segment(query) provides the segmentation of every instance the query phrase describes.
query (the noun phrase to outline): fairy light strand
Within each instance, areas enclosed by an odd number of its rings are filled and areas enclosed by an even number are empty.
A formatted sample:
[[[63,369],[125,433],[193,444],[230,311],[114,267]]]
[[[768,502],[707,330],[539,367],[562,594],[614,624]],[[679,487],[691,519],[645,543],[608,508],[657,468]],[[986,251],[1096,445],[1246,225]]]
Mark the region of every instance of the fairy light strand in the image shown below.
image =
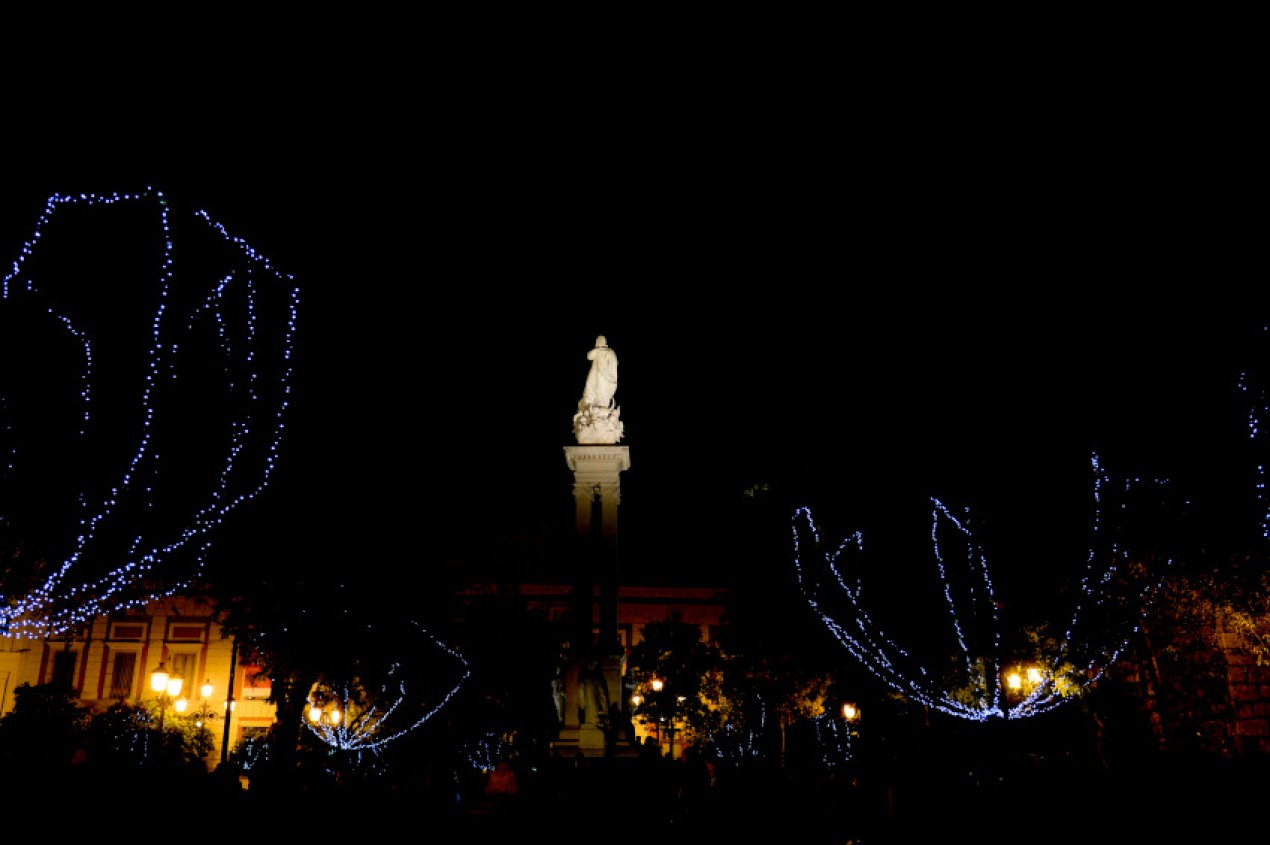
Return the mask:
[[[793,517],[794,562],[798,584],[805,601],[839,643],[859,663],[894,690],[924,706],[958,718],[974,721],[1027,718],[1049,711],[1074,698],[1057,680],[1061,674],[1068,682],[1088,687],[1118,658],[1159,586],[1159,575],[1135,582],[1136,600],[1122,615],[1120,629],[1111,635],[1105,628],[1083,624],[1087,617],[1100,613],[1112,602],[1111,585],[1131,556],[1111,531],[1103,531],[1103,491],[1110,479],[1094,454],[1094,538],[1079,585],[1079,598],[1056,654],[1037,656],[1043,663],[1042,680],[1011,703],[1000,686],[1003,663],[1001,619],[986,557],[973,537],[968,518],[955,516],[939,499],[933,499],[931,538],[946,610],[969,688],[950,689],[949,682],[890,637],[868,613],[859,579],[849,580],[846,571],[863,553],[863,534],[855,531],[832,552],[828,552],[809,508],[798,508]],[[968,578],[956,585],[947,558],[954,545],[965,551],[964,568]],[[1143,481],[1136,479],[1125,482],[1121,490],[1125,497]],[[830,599],[840,597],[831,610],[821,596],[832,588]],[[1065,665],[1077,666],[1077,672],[1062,672]]]
[[[40,306],[80,344],[80,442],[84,442],[98,430],[94,404],[96,394],[95,337],[76,315],[57,310],[38,280],[23,272],[29,261],[37,256],[48,226],[66,206],[78,205],[93,210],[125,203],[153,203],[162,243],[150,340],[141,378],[141,406],[130,460],[114,479],[88,479],[76,496],[79,526],[70,548],[45,579],[22,596],[0,596],[0,631],[11,636],[34,638],[61,635],[100,615],[143,605],[186,588],[203,569],[216,530],[230,513],[255,497],[269,484],[279,455],[290,398],[294,339],[299,305],[299,289],[263,255],[200,210],[192,216],[196,226],[205,226],[232,246],[233,266],[201,296],[188,289],[201,283],[177,272],[171,211],[162,193],[149,189],[135,194],[52,195],[0,287],[0,301]],[[193,496],[192,512],[180,519],[162,519],[160,512],[181,472],[166,463],[166,446],[191,447],[166,419],[179,416],[173,404],[174,385],[182,386],[187,356],[201,354],[199,331],[213,331],[224,372],[228,435],[219,468]],[[179,552],[191,556],[190,569],[179,574],[172,563]],[[173,313],[179,300],[197,300],[187,314]],[[12,466],[21,460],[15,444],[7,458]],[[108,534],[131,539],[107,541]]]
[[[316,737],[334,750],[351,752],[356,756],[376,753],[389,743],[422,726],[451,701],[471,675],[469,663],[459,652],[416,625],[422,635],[456,662],[461,669],[460,677],[437,702],[416,715],[401,717],[399,711],[410,711],[418,699],[405,680],[393,680],[371,697],[356,682],[346,681],[328,685],[323,698],[336,705],[337,710],[332,713],[333,718],[302,718],[303,725]],[[400,670],[401,665],[390,667],[389,678]],[[316,705],[316,699],[310,698],[310,705]],[[404,721],[404,727],[392,727]]]
[[[1236,385],[1237,392],[1245,394],[1247,403],[1246,420],[1248,438],[1255,445],[1263,443],[1266,435],[1264,421],[1270,414],[1270,400],[1263,382],[1254,383],[1254,377],[1248,372],[1241,372],[1238,377]],[[1257,460],[1253,465],[1254,476],[1253,491],[1260,514],[1258,530],[1262,540],[1270,540],[1270,499],[1267,495],[1267,473],[1264,461]],[[1261,329],[1263,336],[1270,332],[1270,326],[1266,326]]]

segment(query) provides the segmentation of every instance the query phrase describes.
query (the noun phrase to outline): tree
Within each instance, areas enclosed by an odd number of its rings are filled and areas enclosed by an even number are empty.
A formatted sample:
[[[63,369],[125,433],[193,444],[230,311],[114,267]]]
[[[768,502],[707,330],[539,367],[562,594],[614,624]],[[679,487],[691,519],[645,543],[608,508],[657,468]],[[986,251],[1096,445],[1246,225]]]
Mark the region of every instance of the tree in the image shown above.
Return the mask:
[[[52,773],[69,767],[76,752],[83,747],[91,711],[77,703],[79,693],[68,686],[52,683],[36,685],[25,683],[14,688],[14,709],[0,719],[0,772],[21,772],[23,776]]]
[[[1270,681],[1270,579],[1262,554],[1246,554],[1233,557],[1223,565],[1195,565],[1165,578],[1158,598],[1140,626],[1139,632],[1118,668],[1106,694],[1130,695],[1136,702],[1136,724],[1119,726],[1121,732],[1139,736],[1134,745],[1141,746],[1149,722],[1157,749],[1222,756],[1240,753],[1248,740],[1237,728],[1240,701],[1248,702],[1260,683]],[[1238,695],[1234,689],[1241,685],[1254,692]]]
[[[778,768],[796,759],[811,759],[821,756],[816,722],[839,710],[844,700],[861,701],[871,679],[844,660],[840,648],[803,601],[796,570],[789,567],[790,548],[786,517],[789,498],[778,485],[760,484],[747,489],[736,505],[737,534],[727,552],[734,562],[727,609],[716,637],[725,667],[720,679],[720,711],[726,715],[713,739],[722,754],[733,759],[763,760]]]
[[[86,739],[86,746],[91,764],[101,769],[116,770],[139,767],[145,764],[151,753],[157,731],[152,713],[146,707],[127,704],[121,701],[92,716],[89,722]]]
[[[168,715],[161,723],[155,711],[145,705],[133,705],[120,701],[100,712],[90,714],[84,740],[88,765],[95,771],[108,773],[145,768],[152,770],[201,770],[205,768],[204,759],[214,746],[211,730],[195,715]]]
[[[0,485],[0,558],[21,547],[23,555],[3,573],[0,628],[10,635],[34,638],[68,633],[91,617],[104,615],[197,580],[227,520],[267,486],[276,465],[290,394],[298,289],[262,255],[204,215],[171,206],[163,193],[149,190],[134,195],[51,195],[28,244],[7,278],[0,317],[0,353],[19,365],[0,369],[9,465]],[[22,349],[41,349],[40,356],[21,356]]]
[[[673,611],[667,619],[646,623],[642,640],[630,650],[627,667],[640,700],[633,710],[633,716],[645,724],[669,730],[672,743],[676,732],[680,732],[681,745],[705,741],[716,735],[721,724],[719,679],[723,668],[721,655],[717,646],[702,640],[699,626],[683,621],[681,612]]]
[[[900,693],[930,708],[970,721],[1030,718],[1076,699],[1081,690],[1101,677],[1126,645],[1136,623],[1164,575],[1150,564],[1158,557],[1142,548],[1162,545],[1159,535],[1142,529],[1143,521],[1133,506],[1143,504],[1153,517],[1161,511],[1154,493],[1161,484],[1113,483],[1095,455],[1093,459],[1093,540],[1062,636],[1048,638],[1052,652],[1025,655],[1039,670],[1038,680],[1023,695],[1013,696],[1004,683],[1008,668],[1029,642],[1034,649],[1043,639],[1027,636],[1025,626],[1007,631],[984,550],[971,530],[968,510],[958,517],[938,499],[933,499],[931,538],[947,622],[942,646],[918,654],[911,640],[894,637],[878,622],[879,616],[864,597],[862,532],[856,531],[831,551],[806,507],[795,512],[793,520],[795,566],[807,604],[855,661]],[[936,668],[928,661],[953,653],[956,663]],[[1138,490],[1144,487],[1152,494],[1148,500]]]
[[[493,595],[470,602],[460,613],[461,619],[450,635],[473,667],[471,680],[461,694],[463,703],[451,724],[470,739],[482,735],[504,736],[517,753],[543,752],[559,727],[550,685],[560,663],[563,644],[568,638],[568,621],[550,618],[545,610],[530,608],[524,596],[511,584],[499,583]]]
[[[465,659],[409,616],[398,613],[390,596],[363,595],[364,582],[335,583],[288,572],[283,561],[275,561],[248,583],[234,579],[218,584],[220,621],[226,634],[233,637],[240,654],[249,655],[271,681],[271,701],[277,709],[262,767],[255,773],[263,784],[275,783],[282,788],[309,777],[380,769],[365,755],[378,755],[385,744],[422,725],[450,700],[469,675]],[[317,721],[309,717],[313,707],[327,714]],[[316,766],[319,772],[301,771]]]
[[[844,700],[859,700],[865,691],[835,652],[828,651],[823,629],[818,628],[803,608],[781,600],[789,597],[770,585],[765,595],[741,595],[732,604],[717,637],[724,657],[719,696],[726,717],[716,733],[716,743],[729,757],[767,758],[780,767],[790,762],[790,728],[799,723],[808,723],[836,710]]]

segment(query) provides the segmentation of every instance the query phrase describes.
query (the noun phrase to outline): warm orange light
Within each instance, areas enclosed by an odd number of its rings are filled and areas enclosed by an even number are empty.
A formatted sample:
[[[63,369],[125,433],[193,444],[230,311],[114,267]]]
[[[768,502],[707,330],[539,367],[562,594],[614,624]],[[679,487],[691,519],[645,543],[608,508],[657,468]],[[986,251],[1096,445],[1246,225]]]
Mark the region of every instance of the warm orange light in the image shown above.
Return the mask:
[[[202,698],[207,699],[211,697],[214,689],[210,679],[205,681],[201,688]]]
[[[152,692],[163,693],[167,688],[170,676],[167,670],[165,663],[161,661],[157,668],[151,673],[150,680]]]
[[[842,705],[842,715],[845,720],[850,721],[856,720],[859,716],[859,712],[856,706],[852,703],[849,702]]]
[[[175,700],[173,704],[174,708],[178,714],[183,714],[186,710],[188,706],[188,700],[182,697]]]
[[[660,679],[654,678],[651,682],[651,687],[655,692],[659,692],[663,690],[664,682]]]
[[[1044,672],[1038,665],[1028,665],[1006,671],[1004,681],[1009,691],[1016,692],[1036,689],[1044,680]]]

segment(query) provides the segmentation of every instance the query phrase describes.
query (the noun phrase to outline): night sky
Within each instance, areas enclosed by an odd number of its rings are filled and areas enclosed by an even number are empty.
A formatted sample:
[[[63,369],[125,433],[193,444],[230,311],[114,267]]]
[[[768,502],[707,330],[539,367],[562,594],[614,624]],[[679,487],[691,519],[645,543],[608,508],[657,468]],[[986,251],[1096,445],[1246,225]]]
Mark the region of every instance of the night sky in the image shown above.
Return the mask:
[[[805,504],[836,537],[860,529],[901,566],[928,566],[931,496],[974,513],[994,566],[1017,573],[1079,561],[1088,530],[1091,453],[1115,476],[1170,477],[1208,512],[1251,496],[1239,373],[1255,364],[1262,316],[1243,261],[1246,224],[1217,205],[1210,179],[1159,167],[1168,150],[1144,150],[1122,135],[1094,144],[978,144],[967,138],[938,148],[881,132],[840,149],[827,137],[757,135],[717,130],[560,138],[537,132],[522,145],[454,132],[426,152],[402,136],[342,152],[332,138],[294,162],[280,141],[228,163],[205,157],[116,168],[88,163],[6,178],[0,248],[6,269],[52,193],[163,191],[177,213],[201,210],[271,258],[302,289],[294,398],[285,453],[269,491],[248,506],[253,531],[278,530],[315,558],[369,558],[402,568],[503,534],[571,530],[571,481],[563,453],[596,336],[603,333],[620,358],[618,391],[632,467],[623,476],[624,566],[661,577],[702,577],[738,564],[728,537],[746,536],[736,505],[758,484],[778,515]],[[40,366],[35,355],[3,366]]]

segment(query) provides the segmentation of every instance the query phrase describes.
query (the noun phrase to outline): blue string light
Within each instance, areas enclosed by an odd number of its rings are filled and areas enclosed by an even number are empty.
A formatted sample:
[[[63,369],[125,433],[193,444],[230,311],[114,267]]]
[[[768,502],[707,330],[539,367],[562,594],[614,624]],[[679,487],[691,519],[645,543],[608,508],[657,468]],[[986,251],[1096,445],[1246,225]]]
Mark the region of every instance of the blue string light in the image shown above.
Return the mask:
[[[140,404],[131,457],[115,477],[86,479],[76,495],[76,534],[44,580],[22,596],[0,596],[0,630],[11,636],[33,638],[62,635],[100,615],[140,606],[186,588],[201,571],[213,543],[213,533],[233,511],[260,493],[273,475],[290,398],[293,346],[300,290],[263,255],[200,210],[192,219],[230,244],[229,270],[199,295],[197,273],[178,274],[170,208],[163,194],[148,188],[141,193],[52,195],[0,287],[0,302],[30,307],[47,314],[79,348],[79,444],[104,436],[95,404],[98,380],[95,359],[99,339],[85,314],[71,312],[25,269],[38,256],[49,225],[71,206],[96,211],[122,205],[154,211],[163,249],[157,268],[158,295],[143,372],[110,374],[113,378],[141,379]],[[208,351],[205,335],[211,332],[222,373],[226,431],[221,442],[181,443],[184,432],[175,430],[168,418],[179,417],[173,385],[183,385],[186,367]],[[192,512],[175,519],[165,510],[183,473],[169,465],[163,450],[172,444],[203,449],[221,448],[220,468],[195,489]],[[21,466],[19,444],[13,443],[6,455],[6,476]],[[191,555],[193,566],[180,572],[171,563],[179,553]],[[187,313],[173,313],[177,302],[193,303]],[[16,409],[3,399],[7,419]]]
[[[336,710],[319,717],[302,719],[303,723],[313,735],[333,749],[352,753],[360,759],[361,755],[376,753],[386,745],[427,722],[453,698],[471,674],[468,662],[462,655],[420,628],[420,632],[436,646],[456,661],[462,668],[461,676],[436,704],[417,715],[401,716],[402,712],[410,713],[419,698],[404,680],[392,681],[373,694],[355,681],[342,681],[318,686],[310,697],[310,706],[318,707],[319,698],[326,703],[335,705]],[[390,667],[389,678],[397,674],[401,666]],[[393,727],[404,722],[404,727]]]
[[[1239,375],[1237,382],[1237,390],[1247,396],[1247,415],[1246,422],[1249,438],[1254,444],[1263,442],[1265,437],[1264,419],[1270,412],[1270,404],[1264,384],[1255,384],[1251,373],[1244,372]],[[1263,540],[1270,539],[1270,501],[1267,497],[1266,468],[1265,463],[1257,462],[1254,467],[1255,478],[1254,485],[1254,494],[1261,513],[1259,531]],[[1270,331],[1270,327],[1262,327],[1263,335]]]
[[[827,552],[809,508],[798,508],[793,517],[794,562],[800,591],[813,612],[855,660],[897,692],[922,705],[958,718],[981,722],[996,718],[1015,719],[1039,715],[1075,698],[1075,693],[1093,683],[1117,660],[1159,585],[1159,576],[1129,579],[1138,600],[1121,615],[1131,630],[1117,634],[1109,630],[1103,613],[1099,625],[1085,624],[1092,615],[1111,606],[1113,584],[1121,584],[1130,554],[1113,536],[1103,540],[1102,492],[1109,479],[1095,455],[1092,460],[1094,475],[1094,536],[1100,542],[1091,548],[1080,584],[1080,596],[1056,653],[1035,655],[1041,669],[1039,681],[1022,690],[1011,703],[1001,684],[1005,663],[998,603],[985,556],[973,537],[967,517],[956,517],[939,499],[933,499],[931,538],[939,577],[965,684],[953,687],[944,676],[887,635],[866,609],[860,579],[849,580],[845,572],[863,552],[863,535],[855,531],[832,552]],[[964,552],[965,579],[946,562],[946,551],[955,546]],[[1125,481],[1122,491],[1126,496],[1143,481]]]

